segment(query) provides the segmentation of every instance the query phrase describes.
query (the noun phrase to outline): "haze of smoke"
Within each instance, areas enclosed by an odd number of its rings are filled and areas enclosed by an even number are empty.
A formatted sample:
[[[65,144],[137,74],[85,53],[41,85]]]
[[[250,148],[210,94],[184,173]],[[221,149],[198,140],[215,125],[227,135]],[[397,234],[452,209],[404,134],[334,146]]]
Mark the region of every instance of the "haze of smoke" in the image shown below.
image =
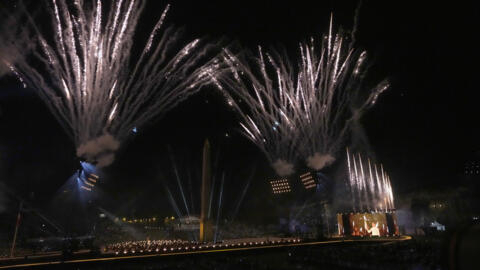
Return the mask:
[[[293,164],[288,162],[284,160],[279,159],[274,162],[273,162],[272,166],[277,174],[280,176],[287,176],[292,174],[295,172]]]
[[[6,74],[7,74],[9,70],[7,66],[2,62],[0,62],[0,78],[4,76]],[[0,57],[2,57],[1,54]]]
[[[314,155],[307,158],[306,162],[308,167],[311,168],[315,170],[319,170],[331,164],[335,161],[334,157],[328,154],[326,154],[322,155],[318,153],[314,153]]]
[[[77,156],[85,158],[87,160],[96,160],[97,162],[96,166],[100,168],[110,165],[114,161],[115,157],[114,153],[117,151],[120,146],[120,142],[113,137],[113,136],[109,134],[105,134],[80,145],[77,149]]]
[[[0,10],[0,16],[4,18],[0,24],[0,31],[1,35],[0,40],[0,78],[7,74],[15,72],[9,67],[16,64],[20,59],[24,60],[24,55],[28,53],[34,46],[32,39],[28,36],[28,31],[21,27],[17,27],[18,19],[22,15],[19,9],[4,11],[6,10]]]

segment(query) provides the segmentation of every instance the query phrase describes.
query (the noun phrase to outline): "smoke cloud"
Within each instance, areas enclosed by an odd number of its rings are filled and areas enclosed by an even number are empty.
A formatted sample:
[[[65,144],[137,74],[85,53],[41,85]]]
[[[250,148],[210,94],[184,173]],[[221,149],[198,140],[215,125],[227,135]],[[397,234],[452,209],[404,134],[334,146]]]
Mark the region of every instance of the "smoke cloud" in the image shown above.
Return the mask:
[[[111,135],[107,133],[80,145],[77,149],[77,156],[85,159],[90,163],[95,164],[99,168],[108,166],[114,162],[115,158],[115,153],[118,149],[121,143]]]
[[[329,154],[322,155],[317,152],[312,156],[309,156],[306,161],[308,167],[313,169],[315,170],[319,170],[331,164],[335,161],[335,158]]]
[[[286,176],[290,175],[294,173],[294,165],[284,160],[280,159],[277,159],[272,165],[272,166],[277,174],[280,176]]]

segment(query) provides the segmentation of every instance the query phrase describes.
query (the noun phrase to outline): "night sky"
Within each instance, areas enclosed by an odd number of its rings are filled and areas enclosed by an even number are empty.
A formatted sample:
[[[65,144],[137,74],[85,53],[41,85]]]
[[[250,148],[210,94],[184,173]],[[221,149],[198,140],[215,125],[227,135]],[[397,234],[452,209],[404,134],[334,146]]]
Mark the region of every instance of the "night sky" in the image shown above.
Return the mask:
[[[367,83],[373,84],[386,77],[390,78],[391,88],[381,96],[376,106],[365,115],[362,122],[377,160],[383,163],[390,174],[395,192],[404,193],[418,189],[455,186],[464,164],[480,148],[478,119],[479,111],[477,92],[479,54],[477,41],[479,9],[472,5],[455,5],[451,3],[419,4],[414,1],[364,1],[360,9],[356,46],[369,51],[371,67]],[[162,175],[168,175],[168,146],[174,149],[175,155],[190,156],[199,160],[203,141],[207,136],[211,140],[213,147],[225,156],[226,168],[232,168],[240,183],[255,162],[259,167],[252,194],[267,192],[266,177],[274,175],[261,153],[249,142],[238,134],[236,118],[213,88],[206,88],[202,92],[181,104],[163,118],[142,129],[120,150],[116,163],[106,170],[107,186],[119,191],[130,191],[130,195],[120,195],[121,200],[144,193],[143,189],[161,189]],[[185,27],[185,35],[190,38],[204,36],[214,42],[222,38],[237,42],[246,48],[255,49],[258,44],[268,47],[283,44],[293,56],[296,51],[298,42],[313,36],[318,37],[328,28],[329,14],[333,11],[335,24],[351,30],[357,1],[285,1],[270,1],[174,1],[166,23]],[[22,89],[15,79],[7,76],[0,80],[0,176],[6,184],[24,197],[41,202],[48,200],[77,168],[74,147],[62,129],[33,91]],[[150,1],[146,14],[146,20],[153,20],[162,12],[166,1]]]

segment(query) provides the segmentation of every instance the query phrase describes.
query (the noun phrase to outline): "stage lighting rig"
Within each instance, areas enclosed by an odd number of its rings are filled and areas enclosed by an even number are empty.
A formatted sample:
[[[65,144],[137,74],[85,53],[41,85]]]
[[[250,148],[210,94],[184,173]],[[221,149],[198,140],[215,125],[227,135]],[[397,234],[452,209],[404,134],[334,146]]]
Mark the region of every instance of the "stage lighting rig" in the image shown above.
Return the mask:
[[[306,189],[310,189],[315,188],[317,184],[316,182],[314,173],[310,172],[308,172],[301,175],[300,174],[300,179],[302,183],[305,188]]]
[[[270,182],[272,189],[273,194],[280,194],[287,193],[291,192],[291,187],[289,182],[288,179],[281,179],[279,180],[271,180]]]

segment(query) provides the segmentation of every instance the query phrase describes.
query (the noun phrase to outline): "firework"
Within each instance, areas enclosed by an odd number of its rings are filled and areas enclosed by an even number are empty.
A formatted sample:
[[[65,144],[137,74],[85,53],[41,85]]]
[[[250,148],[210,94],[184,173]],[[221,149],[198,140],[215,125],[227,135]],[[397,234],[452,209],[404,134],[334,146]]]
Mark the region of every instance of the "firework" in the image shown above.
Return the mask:
[[[383,81],[369,91],[361,91],[365,72],[366,52],[355,49],[345,33],[341,31],[334,33],[331,20],[329,31],[319,42],[312,39],[299,45],[299,58],[292,63],[286,53],[273,50],[266,52],[259,46],[257,56],[250,57],[251,61],[244,57],[234,55],[228,49],[224,50],[223,61],[229,71],[226,75],[218,77],[217,84],[226,96],[228,104],[240,114],[242,132],[262,150],[280,177],[294,172],[293,167],[298,158],[303,158],[311,169],[319,170],[332,163],[348,136],[353,121],[358,120],[362,113],[376,102],[379,96],[388,86],[388,81]]]
[[[169,6],[166,6],[143,46],[143,50],[138,50],[138,37],[135,32],[146,1],[125,0],[113,1],[110,6],[104,7],[104,1],[96,0],[88,3],[78,0],[70,2],[63,0],[52,0],[49,10],[53,29],[42,29],[41,24],[26,12],[28,20],[27,26],[33,37],[33,53],[27,58],[22,56],[16,63],[8,63],[9,67],[27,85],[34,88],[74,141],[77,151],[77,156],[101,167],[113,162],[116,151],[128,136],[154,118],[158,118],[210,81],[210,77],[214,74],[214,61],[207,56],[211,47],[196,39],[186,44],[179,44],[180,31],[170,27],[163,28],[164,22]],[[18,44],[12,39],[10,43],[16,45],[17,51],[21,51]]]
[[[358,211],[387,210],[394,209],[394,201],[392,188],[390,178],[384,170],[382,164],[378,165],[367,159],[362,158],[360,154],[355,155],[350,153],[347,148],[347,158],[349,186],[351,193],[353,210]]]

